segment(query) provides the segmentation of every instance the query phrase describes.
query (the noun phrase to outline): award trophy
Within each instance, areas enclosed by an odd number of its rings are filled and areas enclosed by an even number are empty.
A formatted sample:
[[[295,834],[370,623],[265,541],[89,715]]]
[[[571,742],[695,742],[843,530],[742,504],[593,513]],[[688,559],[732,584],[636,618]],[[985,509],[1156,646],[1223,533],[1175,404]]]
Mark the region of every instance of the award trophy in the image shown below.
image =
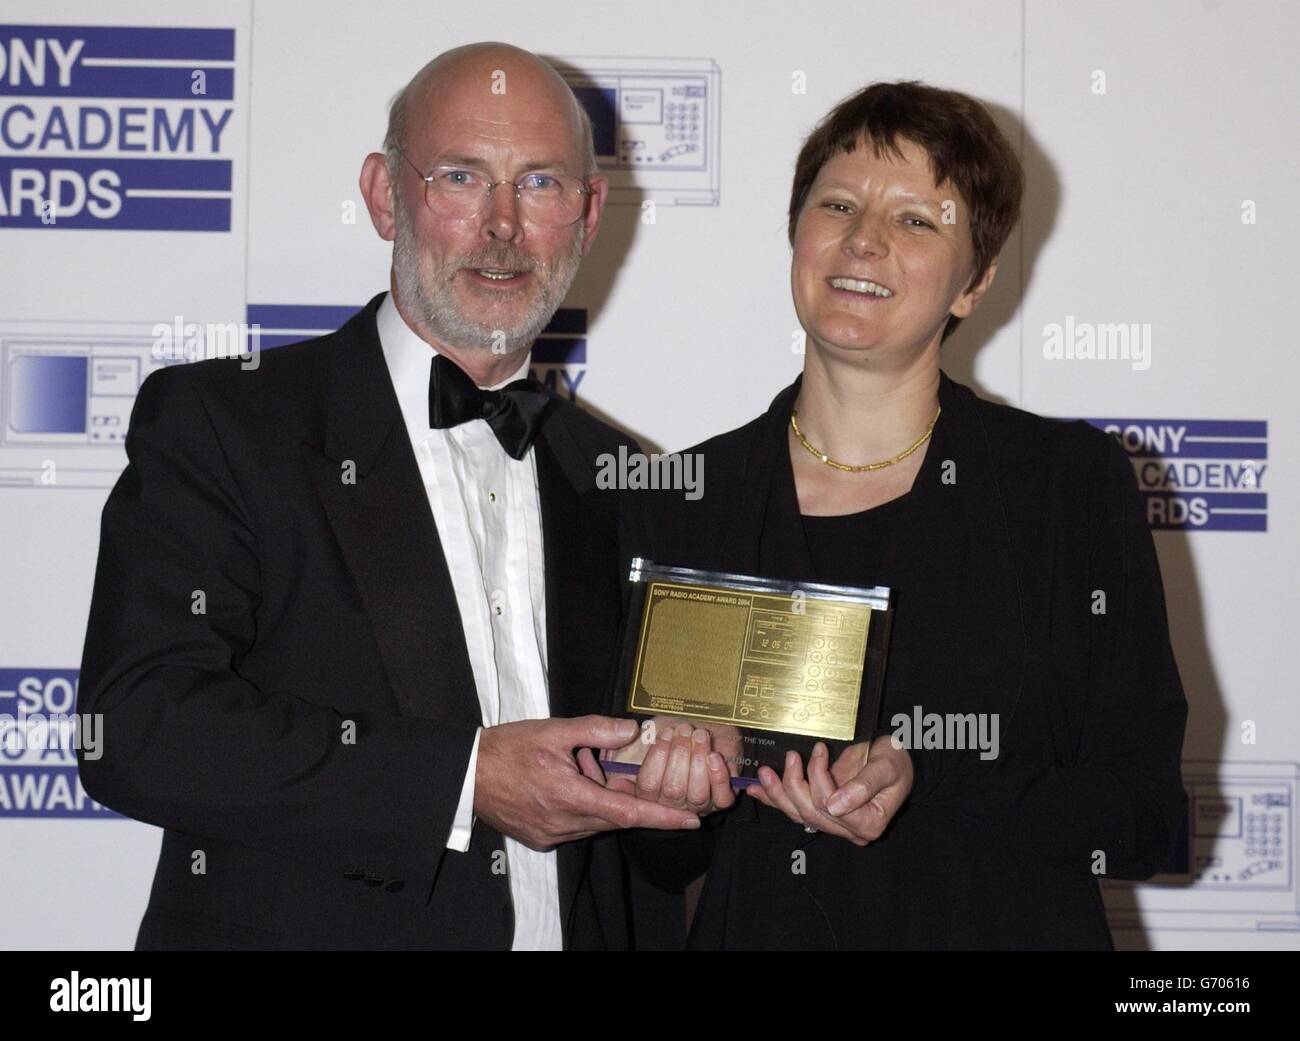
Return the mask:
[[[629,576],[633,589],[619,672],[619,710],[642,721],[642,738],[623,749],[603,754],[604,769],[634,774],[655,740],[655,716],[738,729],[741,752],[731,764],[733,788],[755,783],[760,764],[783,773],[785,752],[795,750],[806,761],[816,740],[825,740],[833,757],[847,744],[869,740],[877,724],[892,612],[889,589],[793,582],[664,566],[635,557]]]

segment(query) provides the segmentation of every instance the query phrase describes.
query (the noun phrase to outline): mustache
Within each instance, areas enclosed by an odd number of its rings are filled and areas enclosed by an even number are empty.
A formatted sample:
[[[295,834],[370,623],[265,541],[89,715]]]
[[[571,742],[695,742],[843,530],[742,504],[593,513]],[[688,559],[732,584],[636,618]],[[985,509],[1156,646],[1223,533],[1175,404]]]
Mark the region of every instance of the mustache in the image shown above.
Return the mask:
[[[532,258],[514,253],[492,253],[494,254],[476,255],[467,258],[459,265],[460,269],[487,269],[525,271],[532,271],[539,266]]]

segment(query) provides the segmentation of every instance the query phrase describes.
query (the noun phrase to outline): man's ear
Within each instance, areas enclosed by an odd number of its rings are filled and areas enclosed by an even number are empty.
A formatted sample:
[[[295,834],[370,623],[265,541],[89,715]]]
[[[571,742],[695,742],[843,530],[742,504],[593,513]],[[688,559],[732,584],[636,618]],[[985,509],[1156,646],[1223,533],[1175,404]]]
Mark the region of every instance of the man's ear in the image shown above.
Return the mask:
[[[607,178],[595,173],[586,179],[591,192],[583,219],[584,237],[581,255],[585,257],[589,254],[598,229],[609,187]]]
[[[375,152],[368,155],[364,161],[359,180],[359,187],[374,227],[380,238],[386,241],[394,241],[396,223],[393,207],[393,187],[384,154]]]
[[[966,318],[975,311],[993,282],[997,271],[998,261],[995,257],[990,263],[984,275],[976,285],[969,289],[961,295],[950,310],[950,314],[960,318]]]

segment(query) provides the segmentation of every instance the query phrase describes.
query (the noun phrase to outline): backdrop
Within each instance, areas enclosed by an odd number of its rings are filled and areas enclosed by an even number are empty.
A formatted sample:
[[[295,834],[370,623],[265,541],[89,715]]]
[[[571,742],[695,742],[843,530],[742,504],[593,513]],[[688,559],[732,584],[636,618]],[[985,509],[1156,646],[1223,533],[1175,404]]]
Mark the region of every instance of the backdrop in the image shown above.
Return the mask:
[[[373,234],[356,186],[361,159],[381,144],[389,98],[434,53],[475,39],[503,39],[551,58],[593,115],[601,164],[615,188],[595,250],[534,356],[538,376],[660,449],[680,448],[752,418],[801,367],[784,217],[796,149],[819,116],[871,80],[915,78],[985,100],[1020,151],[1029,177],[1026,210],[983,307],[944,348],[945,370],[980,393],[1048,415],[1086,418],[1119,436],[1132,455],[1164,572],[1174,644],[1191,707],[1184,766],[1193,812],[1171,870],[1145,885],[1104,885],[1120,946],[1255,948],[1300,946],[1295,815],[1300,714],[1291,657],[1297,614],[1297,478],[1296,353],[1278,333],[1300,277],[1296,255],[1300,8],[1269,2],[874,2],[473,4],[434,2],[93,2],[5,0],[0,47],[0,716],[72,711],[104,499],[125,462],[122,441],[136,388],[160,359],[159,342],[215,348],[257,324],[263,350],[334,328],[386,284],[390,248]],[[28,948],[128,948],[146,903],[161,832],[95,805],[79,787],[69,739],[0,750],[0,946]]]

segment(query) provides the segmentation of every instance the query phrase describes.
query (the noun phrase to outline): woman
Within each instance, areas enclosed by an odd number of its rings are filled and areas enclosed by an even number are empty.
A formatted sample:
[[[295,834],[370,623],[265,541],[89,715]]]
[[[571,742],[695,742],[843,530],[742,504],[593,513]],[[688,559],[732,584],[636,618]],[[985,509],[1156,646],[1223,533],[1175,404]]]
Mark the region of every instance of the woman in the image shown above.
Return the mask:
[[[792,754],[782,777],[764,767],[761,782],[693,837],[639,837],[630,844],[644,867],[664,885],[680,885],[709,869],[690,938],[700,948],[1110,948],[1099,878],[1147,879],[1164,865],[1186,810],[1179,761],[1187,707],[1169,641],[1158,565],[1130,465],[1116,442],[1083,422],[1056,421],[984,400],[940,371],[940,344],[979,304],[996,274],[997,256],[1019,215],[1023,178],[1018,159],[983,107],[967,96],[914,83],[873,84],[834,108],[808,138],[798,158],[790,202],[791,287],[807,345],[803,373],[755,421],[689,451],[704,454],[709,483],[697,502],[667,493],[644,498],[628,522],[627,553],[667,564],[811,581],[892,587],[896,605],[878,730],[834,758],[819,744],[806,764]],[[972,719],[993,742],[980,748],[900,748],[889,732],[930,716]],[[666,737],[655,779],[641,793],[656,799],[671,739]],[[695,779],[719,766],[696,747]]]

